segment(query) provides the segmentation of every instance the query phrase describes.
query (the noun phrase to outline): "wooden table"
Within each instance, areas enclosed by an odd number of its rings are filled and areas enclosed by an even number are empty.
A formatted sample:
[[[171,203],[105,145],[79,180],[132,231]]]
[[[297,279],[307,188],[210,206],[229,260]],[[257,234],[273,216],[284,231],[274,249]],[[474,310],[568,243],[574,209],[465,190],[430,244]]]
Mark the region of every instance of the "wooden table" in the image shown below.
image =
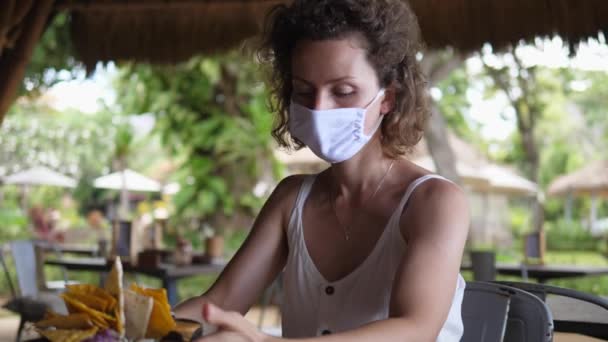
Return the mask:
[[[38,243],[37,246],[41,247],[44,251],[50,253],[67,254],[71,254],[83,256],[92,257],[96,256],[98,252],[98,248],[93,246],[84,245],[76,244],[60,244],[42,243]]]
[[[125,263],[123,267],[124,272],[141,274],[157,278],[162,281],[162,286],[166,289],[169,302],[172,306],[178,303],[177,283],[179,279],[200,275],[209,274],[216,274],[221,272],[227,263],[223,262],[215,262],[206,264],[197,264],[182,266],[177,266],[173,264],[162,264],[158,267],[154,268],[148,268],[135,266]],[[112,267],[107,262],[105,258],[58,258],[45,260],[45,265],[50,265],[63,267],[68,270],[79,271],[108,272]]]
[[[498,274],[510,276],[517,276],[521,277],[527,273],[527,277],[535,279],[540,283],[544,283],[549,280],[556,279],[572,278],[581,277],[608,275],[608,267],[581,266],[571,265],[534,265],[512,264],[508,264],[496,263],[496,271]],[[461,270],[472,270],[472,265],[469,263],[465,263],[461,266]]]

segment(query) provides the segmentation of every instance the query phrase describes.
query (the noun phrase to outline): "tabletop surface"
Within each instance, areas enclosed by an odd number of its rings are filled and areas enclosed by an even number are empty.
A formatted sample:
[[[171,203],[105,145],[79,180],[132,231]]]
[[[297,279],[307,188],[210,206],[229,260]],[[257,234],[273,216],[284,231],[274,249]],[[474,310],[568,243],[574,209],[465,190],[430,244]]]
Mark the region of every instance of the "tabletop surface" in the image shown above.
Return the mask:
[[[123,269],[127,272],[134,272],[156,276],[179,277],[185,277],[200,274],[220,272],[226,265],[226,261],[219,261],[215,262],[187,265],[178,265],[165,263],[161,263],[158,267],[142,267],[128,264],[128,263],[123,264]],[[50,258],[44,261],[48,265],[63,266],[69,270],[98,271],[108,271],[112,268],[105,258]]]
[[[529,273],[552,275],[582,275],[580,276],[589,275],[608,275],[608,267],[604,266],[591,266],[569,265],[556,265],[512,264],[496,263],[496,270],[501,273],[521,273],[524,269]],[[468,270],[472,270],[472,265],[469,263],[464,263],[461,267],[461,269]]]

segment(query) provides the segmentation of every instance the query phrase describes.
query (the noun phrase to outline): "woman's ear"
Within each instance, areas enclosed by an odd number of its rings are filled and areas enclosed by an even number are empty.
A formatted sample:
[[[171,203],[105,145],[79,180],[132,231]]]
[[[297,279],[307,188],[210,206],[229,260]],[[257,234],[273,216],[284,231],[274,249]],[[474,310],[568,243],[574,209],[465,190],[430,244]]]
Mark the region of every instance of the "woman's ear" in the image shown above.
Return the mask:
[[[392,85],[386,88],[386,89],[384,98],[381,103],[380,113],[381,115],[385,115],[393,110],[395,106],[395,87]]]

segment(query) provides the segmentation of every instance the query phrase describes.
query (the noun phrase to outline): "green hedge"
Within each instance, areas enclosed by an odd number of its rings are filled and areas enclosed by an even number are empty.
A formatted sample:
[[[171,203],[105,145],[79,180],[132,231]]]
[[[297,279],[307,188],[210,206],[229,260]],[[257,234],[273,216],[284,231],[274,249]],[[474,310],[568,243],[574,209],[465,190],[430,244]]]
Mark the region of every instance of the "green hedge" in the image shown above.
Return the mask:
[[[580,223],[572,221],[560,220],[556,222],[548,222],[545,224],[546,230],[546,235],[547,249],[555,251],[579,251],[583,250],[590,251],[599,251],[603,240],[593,237]]]

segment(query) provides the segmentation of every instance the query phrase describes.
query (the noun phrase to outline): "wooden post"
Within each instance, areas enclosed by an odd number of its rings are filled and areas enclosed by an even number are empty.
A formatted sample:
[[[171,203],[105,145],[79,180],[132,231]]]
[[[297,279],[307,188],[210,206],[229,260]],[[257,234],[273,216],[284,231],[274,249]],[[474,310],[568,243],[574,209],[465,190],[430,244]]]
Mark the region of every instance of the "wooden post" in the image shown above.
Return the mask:
[[[13,102],[25,74],[26,68],[31,58],[36,44],[40,38],[46,26],[48,20],[53,9],[54,0],[38,0],[33,4],[23,22],[23,28],[20,36],[14,48],[3,52],[0,62],[0,123]]]
[[[565,218],[567,222],[571,222],[572,221],[573,203],[573,195],[572,191],[569,191],[566,198],[565,213]]]
[[[11,16],[13,13],[15,5],[15,0],[8,0],[3,3],[5,4],[0,4],[0,59],[2,55],[2,51],[7,43],[7,35],[11,25]]]
[[[596,193],[592,193],[591,196],[590,220],[589,231],[593,233],[596,224],[597,218],[597,217],[598,198]]]

